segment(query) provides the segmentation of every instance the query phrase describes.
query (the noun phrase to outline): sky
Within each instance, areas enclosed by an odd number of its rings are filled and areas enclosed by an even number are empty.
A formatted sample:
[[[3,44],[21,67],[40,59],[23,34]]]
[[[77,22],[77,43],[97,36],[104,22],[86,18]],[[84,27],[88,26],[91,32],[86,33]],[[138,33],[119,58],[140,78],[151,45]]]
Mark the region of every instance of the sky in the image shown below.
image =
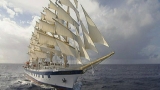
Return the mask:
[[[94,58],[100,57],[109,53],[115,50],[115,54],[109,59],[102,63],[113,64],[160,64],[160,6],[160,0],[78,0],[86,10],[95,23],[98,28],[108,43],[110,47],[108,49],[102,45],[95,44],[98,49],[99,53],[91,53],[91,55]],[[27,56],[29,41],[32,33],[34,29],[35,23],[40,17],[40,13],[43,11],[43,7],[47,7],[49,3],[49,0],[34,1],[32,0],[0,0],[0,63],[23,63],[29,59],[28,54]],[[81,8],[79,6],[80,14],[81,18],[86,25],[84,15]]]

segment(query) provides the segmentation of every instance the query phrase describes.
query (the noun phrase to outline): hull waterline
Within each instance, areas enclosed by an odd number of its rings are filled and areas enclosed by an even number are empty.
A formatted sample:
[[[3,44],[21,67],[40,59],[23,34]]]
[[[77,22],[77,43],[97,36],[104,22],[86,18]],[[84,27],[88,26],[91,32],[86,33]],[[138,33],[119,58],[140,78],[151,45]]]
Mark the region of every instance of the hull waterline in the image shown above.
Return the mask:
[[[25,67],[25,72],[27,76],[27,78],[28,78],[33,81],[37,83],[48,85],[52,86],[56,88],[61,88],[63,90],[63,89],[66,90],[73,90],[73,87],[78,77],[82,74],[83,74],[83,71],[81,70],[76,70],[60,71],[56,71],[50,70],[46,71],[46,70],[44,71],[40,70],[42,71],[27,69]]]

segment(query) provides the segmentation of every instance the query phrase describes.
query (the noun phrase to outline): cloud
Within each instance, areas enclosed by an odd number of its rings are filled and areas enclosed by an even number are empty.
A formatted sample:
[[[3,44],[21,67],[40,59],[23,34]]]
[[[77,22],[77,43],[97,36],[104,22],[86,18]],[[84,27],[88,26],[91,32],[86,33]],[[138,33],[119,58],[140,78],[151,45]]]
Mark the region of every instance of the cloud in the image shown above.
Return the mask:
[[[11,15],[9,16],[12,18],[14,18],[15,14],[16,14],[12,9],[6,8],[7,9],[7,13]]]
[[[27,0],[21,1],[23,0],[5,0],[8,2],[14,7],[17,7],[24,11],[25,13],[29,13],[33,14],[40,15],[40,11],[41,13],[43,9],[43,7],[48,7],[49,0],[43,0],[39,1]]]
[[[29,41],[31,36],[32,31],[33,32],[34,28],[33,26],[35,25],[35,21],[39,17],[35,16],[34,15],[32,23],[31,21],[30,24],[30,26],[26,28],[19,26],[16,22],[11,20],[8,18],[3,18],[3,20],[0,20],[0,52],[1,56],[0,57],[1,63],[5,62],[12,63],[22,63],[27,60],[28,56],[27,54],[28,50]]]
[[[111,58],[114,59],[119,63],[147,63],[151,62],[152,63],[160,63],[160,61],[158,61],[159,57],[159,52],[160,48],[159,47],[160,43],[159,43],[154,44],[155,51],[150,51],[150,46],[152,46],[153,42],[153,41],[158,42],[158,37],[160,33],[159,29],[160,29],[159,25],[160,21],[160,2],[157,0],[152,1],[146,0],[125,0],[121,1],[113,0],[104,0],[100,1],[96,0],[88,0],[88,3],[84,3],[82,4],[83,6],[89,14],[100,30],[103,35],[106,39],[110,46],[110,48],[104,49],[106,48],[98,44],[97,49],[98,47],[100,54],[99,52],[98,57],[105,55],[108,52],[114,51],[117,53]],[[108,63],[117,63],[115,62],[110,60]],[[97,57],[96,54],[91,55],[93,56]],[[93,6],[97,8],[90,8],[88,7],[93,7]],[[158,59],[156,60],[150,61],[153,59]],[[144,52],[148,52],[147,54]]]
[[[18,13],[22,14],[23,13],[22,9],[18,8],[14,8],[14,10],[17,14]]]
[[[160,53],[159,55],[160,49],[160,47],[158,46],[153,45],[149,45],[145,47],[145,49],[144,47],[140,53],[141,55],[148,56],[148,58],[152,59],[156,59],[156,58],[160,59]]]
[[[149,48],[151,44],[152,45],[153,38],[155,38],[155,36],[158,36],[160,32],[158,29],[155,30],[155,28],[159,28],[160,29],[159,25],[158,24],[160,21],[160,14],[159,10],[160,6],[160,2],[157,0],[152,1],[146,0],[130,0],[130,2],[127,1],[123,3],[121,3],[121,6],[114,8],[109,6],[102,6],[102,8],[101,7],[99,12],[95,11],[96,12],[100,14],[93,16],[94,20],[99,27],[101,31],[105,37],[108,41],[111,47],[116,53],[113,57],[116,59],[123,59],[119,61],[123,62],[124,59],[128,60],[128,62],[132,62],[133,61],[129,59],[131,59],[135,60],[136,59],[149,59],[147,54],[143,55],[139,54],[141,53],[139,52],[146,52],[146,50],[146,48]],[[159,43],[153,46],[156,48],[159,52]],[[157,56],[157,55],[154,51],[153,53],[152,51],[153,55]],[[155,63],[160,63],[160,61],[156,61]],[[157,41],[159,40],[157,39],[159,38],[153,39]],[[147,60],[143,60],[145,64],[145,61],[148,62]],[[150,49],[147,49],[148,51],[149,53],[149,50]],[[157,59],[160,59],[158,56]],[[107,51],[103,51],[103,53],[105,52]],[[103,9],[104,7],[106,8],[104,9]],[[154,34],[151,33],[155,32],[154,33]]]
[[[1,0],[0,5],[0,7],[4,8],[8,14],[9,14],[10,18],[14,18],[14,16],[20,14],[18,13],[22,14],[23,13],[22,9],[18,8],[14,6],[10,3],[9,3],[5,0]]]
[[[4,8],[4,10],[5,8],[7,12],[11,18],[14,18],[15,13],[12,9],[8,8],[7,4],[8,6],[8,4],[5,0],[1,0],[0,6]]]

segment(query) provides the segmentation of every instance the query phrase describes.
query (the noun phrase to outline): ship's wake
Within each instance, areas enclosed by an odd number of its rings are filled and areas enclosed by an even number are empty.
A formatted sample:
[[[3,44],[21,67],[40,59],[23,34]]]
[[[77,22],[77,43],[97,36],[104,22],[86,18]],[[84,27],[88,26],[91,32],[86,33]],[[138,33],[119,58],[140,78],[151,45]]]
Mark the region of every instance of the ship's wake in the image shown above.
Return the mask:
[[[25,79],[18,79],[18,78],[17,76],[17,80],[13,81],[9,84],[7,84],[9,85],[3,88],[5,90],[62,90],[58,88],[57,88],[47,85],[43,84],[35,83],[29,80]],[[73,90],[81,90],[82,82],[78,81],[80,82],[76,82],[74,85]],[[5,85],[7,85],[6,83]]]
[[[81,90],[82,84],[83,83],[79,81],[75,83],[73,89],[74,90]]]

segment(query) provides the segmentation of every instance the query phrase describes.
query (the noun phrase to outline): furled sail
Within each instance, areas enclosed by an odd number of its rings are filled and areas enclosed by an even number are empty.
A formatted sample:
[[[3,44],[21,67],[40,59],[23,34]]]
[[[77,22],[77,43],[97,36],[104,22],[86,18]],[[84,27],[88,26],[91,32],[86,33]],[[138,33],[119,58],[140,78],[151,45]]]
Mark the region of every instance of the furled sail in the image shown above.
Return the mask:
[[[82,8],[85,15],[86,19],[88,25],[89,35],[94,43],[99,43],[109,47],[109,46],[103,37],[101,33],[100,33],[98,29],[92,20],[83,7]]]

